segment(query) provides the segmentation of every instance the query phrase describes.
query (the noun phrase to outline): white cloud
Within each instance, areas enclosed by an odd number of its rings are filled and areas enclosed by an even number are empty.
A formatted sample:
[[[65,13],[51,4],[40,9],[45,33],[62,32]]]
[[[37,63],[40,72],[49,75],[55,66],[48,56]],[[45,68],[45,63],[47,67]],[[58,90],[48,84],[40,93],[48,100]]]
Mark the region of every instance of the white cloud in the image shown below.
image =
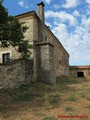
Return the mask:
[[[66,0],[66,2],[63,6],[62,4],[62,7],[67,8],[71,8],[75,7],[79,4],[79,0]]]
[[[89,14],[90,16],[90,5],[89,3],[86,7],[86,10],[84,10],[88,16]]]
[[[73,15],[77,17],[77,16],[81,16],[80,15],[79,11],[75,10],[73,13]]]
[[[84,60],[82,61],[90,60],[90,56],[87,54],[90,54],[90,37],[89,33],[86,29],[81,26],[77,26],[75,30],[69,33],[68,30],[67,26],[64,24],[60,24],[62,23],[58,24],[57,25],[57,26],[52,29],[54,30],[52,30],[57,37],[57,39],[58,37],[60,41],[68,52],[69,52],[70,56],[70,64],[72,64],[72,65],[77,62],[80,63],[80,61]]]
[[[75,25],[76,24],[76,20],[75,17],[70,14],[63,11],[57,12],[51,11],[47,11],[46,13],[45,11],[45,16],[46,18],[50,18],[50,17],[55,19],[55,21],[57,17],[59,20],[59,21],[64,22],[69,22],[70,25]]]
[[[54,9],[59,9],[60,7],[60,5],[56,4],[52,7],[54,7]]]
[[[86,3],[90,4],[90,0],[86,0]]]
[[[75,10],[74,12],[70,14],[70,13],[65,12],[61,11],[59,12],[47,11],[46,14],[45,13],[47,19],[46,20],[50,19],[48,18],[53,18],[53,24],[50,24],[52,29],[52,31],[57,37],[63,45],[68,52],[69,52],[70,56],[70,64],[72,65],[76,65],[74,64],[78,65],[79,64],[83,65],[88,63],[86,62],[90,63],[87,61],[90,61],[90,54],[89,56],[90,52],[90,18],[87,17],[87,14],[80,15],[79,11]],[[72,28],[68,29],[68,27],[67,23],[64,22],[68,20],[71,26],[70,27]],[[79,22],[77,16],[79,16]]]
[[[27,4],[22,0],[17,3],[22,7],[27,8],[29,8]]]
[[[51,0],[43,0],[48,4],[52,3],[51,2]]]
[[[81,24],[86,30],[90,30],[90,18],[86,18],[85,14],[82,18],[82,24]]]
[[[52,27],[51,23],[47,22],[45,22],[46,25],[51,28]]]
[[[59,24],[58,22],[57,26],[55,26],[52,30],[55,35],[61,40],[63,38],[64,41],[67,39],[69,35],[67,30],[67,26],[65,24],[61,23]]]

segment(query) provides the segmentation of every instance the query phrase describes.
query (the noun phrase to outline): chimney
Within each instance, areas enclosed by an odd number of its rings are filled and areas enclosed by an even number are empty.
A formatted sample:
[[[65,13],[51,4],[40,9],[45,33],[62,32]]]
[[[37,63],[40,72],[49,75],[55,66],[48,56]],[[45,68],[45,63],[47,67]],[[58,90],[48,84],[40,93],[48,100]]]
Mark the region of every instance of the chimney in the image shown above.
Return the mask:
[[[43,2],[42,2],[38,4],[37,5],[37,14],[41,21],[44,23],[44,6],[45,6]]]

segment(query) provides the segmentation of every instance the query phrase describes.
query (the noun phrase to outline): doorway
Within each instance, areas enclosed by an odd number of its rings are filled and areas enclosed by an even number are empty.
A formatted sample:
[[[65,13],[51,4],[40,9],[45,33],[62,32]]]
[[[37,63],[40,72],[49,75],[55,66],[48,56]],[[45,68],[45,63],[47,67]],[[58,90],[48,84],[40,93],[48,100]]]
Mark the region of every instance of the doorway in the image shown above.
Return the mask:
[[[84,77],[84,72],[77,72],[77,77]]]

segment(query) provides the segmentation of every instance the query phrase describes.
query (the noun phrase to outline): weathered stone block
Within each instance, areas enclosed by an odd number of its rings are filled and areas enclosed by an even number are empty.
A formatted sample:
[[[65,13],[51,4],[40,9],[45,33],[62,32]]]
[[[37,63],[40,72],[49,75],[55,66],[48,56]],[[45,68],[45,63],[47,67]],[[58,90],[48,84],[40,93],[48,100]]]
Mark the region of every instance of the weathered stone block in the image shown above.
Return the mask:
[[[36,62],[37,66],[36,68],[37,68],[36,72],[37,80],[45,82],[51,84],[55,84],[56,82],[55,70],[54,67],[55,69],[54,64],[54,60],[53,62],[54,58],[53,59],[54,46],[52,44],[44,42],[40,42],[42,43],[36,44],[36,48],[38,52],[37,51],[37,56],[36,60],[37,58]]]

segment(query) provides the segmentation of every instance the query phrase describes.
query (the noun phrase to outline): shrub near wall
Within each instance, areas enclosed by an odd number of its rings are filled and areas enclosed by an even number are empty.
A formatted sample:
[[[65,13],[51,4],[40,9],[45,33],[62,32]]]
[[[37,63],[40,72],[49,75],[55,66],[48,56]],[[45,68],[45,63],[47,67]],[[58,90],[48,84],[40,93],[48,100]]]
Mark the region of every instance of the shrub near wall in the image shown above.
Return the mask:
[[[10,63],[6,64],[0,64],[0,89],[4,88],[4,89],[17,87],[21,84],[26,84],[30,82],[31,82],[33,74],[33,62],[30,60],[22,59],[18,59],[20,60],[16,60]]]

